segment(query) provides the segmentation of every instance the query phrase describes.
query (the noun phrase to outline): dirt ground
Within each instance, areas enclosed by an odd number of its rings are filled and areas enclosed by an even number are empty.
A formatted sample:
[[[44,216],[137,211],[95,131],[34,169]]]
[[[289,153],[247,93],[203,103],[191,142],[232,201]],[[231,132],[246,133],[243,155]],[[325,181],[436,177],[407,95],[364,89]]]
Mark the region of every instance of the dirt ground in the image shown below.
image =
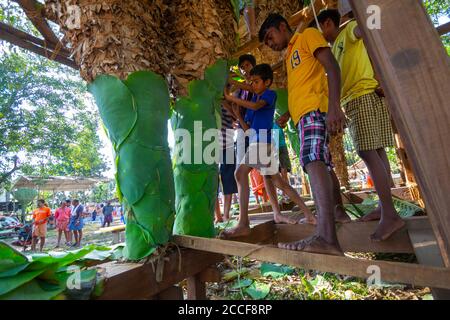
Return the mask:
[[[83,230],[83,235],[81,243],[82,246],[90,244],[107,245],[111,245],[113,241],[113,237],[112,233],[100,233],[96,234],[95,231],[100,230],[101,226],[100,221],[92,221],[86,218]],[[58,233],[56,229],[48,229],[47,234],[46,240],[43,252],[52,251],[57,251],[70,250],[71,248],[65,245],[65,238],[63,233],[61,239],[61,244],[60,248],[55,248],[57,243],[57,237]],[[2,238],[1,240],[9,244],[10,244],[18,239],[17,237]],[[24,252],[23,247],[17,246],[12,246],[22,252],[26,254],[31,253],[29,245]],[[115,217],[113,222],[111,226],[121,225],[122,223],[118,217]]]

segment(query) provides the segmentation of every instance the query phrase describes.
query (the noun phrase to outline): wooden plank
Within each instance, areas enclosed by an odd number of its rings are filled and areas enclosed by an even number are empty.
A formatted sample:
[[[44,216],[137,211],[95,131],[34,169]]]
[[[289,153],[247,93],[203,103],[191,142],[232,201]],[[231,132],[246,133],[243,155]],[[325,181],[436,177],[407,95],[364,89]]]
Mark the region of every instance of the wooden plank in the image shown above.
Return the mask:
[[[201,281],[201,280],[198,275],[187,278],[187,299],[190,300],[206,300],[206,289],[205,282]]]
[[[427,210],[445,265],[450,267],[450,203],[449,199],[450,189],[450,145],[447,140],[450,135],[450,109],[447,104],[450,99],[450,60],[438,34],[420,1],[416,0],[357,0],[351,0],[352,7],[363,33],[365,43],[386,94],[392,116],[402,138],[420,189],[426,205]],[[369,5],[377,5],[381,11],[381,29],[368,29],[366,22],[368,18],[367,9]]]
[[[339,242],[343,250],[347,252],[375,252],[398,253],[413,253],[413,249],[406,229],[400,231],[396,233],[388,240],[381,242],[374,242],[370,240],[370,236],[376,229],[378,225],[378,221],[372,221],[370,222],[354,222],[343,224],[337,224],[336,228]],[[316,227],[312,225],[305,224],[293,225],[278,224],[274,226],[276,229],[274,243],[283,242],[290,242],[309,237],[315,233]]]
[[[279,263],[307,269],[353,276],[361,278],[367,278],[373,273],[369,270],[375,266],[379,268],[380,272],[381,281],[411,284],[417,286],[427,286],[450,289],[450,269],[395,262],[382,261],[376,260],[367,260],[337,256],[292,251],[281,249],[268,245],[258,245],[224,240],[203,238],[187,236],[175,236],[175,242],[180,246],[193,249],[236,256],[247,257],[253,259],[275,263]]]
[[[105,270],[106,277],[104,290],[99,300],[113,300],[117,299],[126,300],[147,299],[191,276],[197,274],[209,266],[223,260],[223,255],[186,249],[181,249],[181,267],[179,270],[180,257],[178,252],[174,252],[168,255],[168,261],[165,262],[163,272],[162,281],[158,282],[156,278],[156,270],[153,269],[151,264],[125,263],[110,262],[96,266]]]
[[[198,276],[200,280],[200,281],[207,282],[220,282],[221,278],[221,274],[217,267],[215,265],[207,268],[199,273]]]
[[[158,300],[184,300],[183,290],[181,287],[177,286],[172,286],[162,291],[157,295],[154,297]]]
[[[437,245],[436,239],[431,229],[418,229],[414,230],[410,230],[408,231],[414,250],[416,256],[419,263],[423,265],[438,267],[444,267],[444,265],[439,249]],[[432,288],[431,290],[434,298],[441,300],[450,300],[450,290],[436,288]]]
[[[273,238],[275,229],[275,225],[273,220],[272,220],[254,226],[251,228],[251,232],[249,236],[235,238],[234,241],[246,242],[247,243],[262,244],[273,243]],[[272,216],[273,218],[273,213]]]

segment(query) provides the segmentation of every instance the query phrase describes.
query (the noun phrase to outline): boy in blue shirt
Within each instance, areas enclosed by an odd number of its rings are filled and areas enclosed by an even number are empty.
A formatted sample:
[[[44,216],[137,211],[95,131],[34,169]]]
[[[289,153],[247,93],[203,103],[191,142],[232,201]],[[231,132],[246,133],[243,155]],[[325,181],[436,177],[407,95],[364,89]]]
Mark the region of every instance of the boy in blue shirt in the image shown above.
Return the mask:
[[[279,164],[272,146],[271,129],[272,131],[276,99],[276,93],[269,88],[273,81],[273,72],[269,64],[261,64],[254,67],[250,72],[252,89],[255,94],[252,101],[241,100],[225,92],[225,99],[235,104],[234,108],[241,106],[249,110],[246,115],[246,121],[243,121],[241,116],[239,120],[243,129],[250,133],[249,146],[243,160],[238,166],[235,175],[238,186],[240,215],[238,225],[234,228],[226,230],[222,233],[223,237],[229,238],[248,235],[250,231],[248,215],[249,189],[249,183],[248,176],[251,170],[255,169],[259,170],[264,179],[265,185],[274,214],[275,223],[285,223],[294,224],[298,222],[296,219],[282,215],[279,206],[275,187],[279,188],[287,194],[293,201],[306,207],[297,192],[287,183],[281,177],[279,173]]]

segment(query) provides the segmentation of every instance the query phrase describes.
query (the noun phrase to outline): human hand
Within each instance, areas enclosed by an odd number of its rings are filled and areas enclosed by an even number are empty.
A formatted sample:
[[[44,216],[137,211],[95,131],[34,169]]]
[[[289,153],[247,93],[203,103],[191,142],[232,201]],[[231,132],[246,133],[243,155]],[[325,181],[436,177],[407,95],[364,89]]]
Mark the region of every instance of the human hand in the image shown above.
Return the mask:
[[[287,124],[290,119],[290,115],[289,112],[286,112],[277,119],[276,122],[281,128],[285,128]]]
[[[385,94],[383,88],[379,87],[375,90],[375,93],[380,97],[385,97]]]
[[[346,121],[345,115],[341,108],[338,106],[333,108],[329,108],[326,118],[326,127],[330,134],[335,134],[340,133],[344,130]]]

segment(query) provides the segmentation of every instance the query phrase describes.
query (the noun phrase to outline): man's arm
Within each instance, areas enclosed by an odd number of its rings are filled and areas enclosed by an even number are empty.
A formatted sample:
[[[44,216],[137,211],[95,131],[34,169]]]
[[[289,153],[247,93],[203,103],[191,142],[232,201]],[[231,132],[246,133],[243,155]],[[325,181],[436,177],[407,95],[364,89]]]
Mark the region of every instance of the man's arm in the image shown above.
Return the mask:
[[[231,96],[227,94],[225,94],[225,99],[230,102],[234,103],[248,109],[254,110],[258,110],[263,107],[268,103],[263,100],[260,100],[256,102],[252,102],[240,99],[233,96]]]
[[[327,128],[332,133],[342,132],[345,122],[345,116],[340,106],[341,77],[340,68],[335,58],[332,53],[330,48],[326,47],[322,47],[317,49],[314,53],[314,55],[324,67],[328,80],[329,102],[327,117]]]

